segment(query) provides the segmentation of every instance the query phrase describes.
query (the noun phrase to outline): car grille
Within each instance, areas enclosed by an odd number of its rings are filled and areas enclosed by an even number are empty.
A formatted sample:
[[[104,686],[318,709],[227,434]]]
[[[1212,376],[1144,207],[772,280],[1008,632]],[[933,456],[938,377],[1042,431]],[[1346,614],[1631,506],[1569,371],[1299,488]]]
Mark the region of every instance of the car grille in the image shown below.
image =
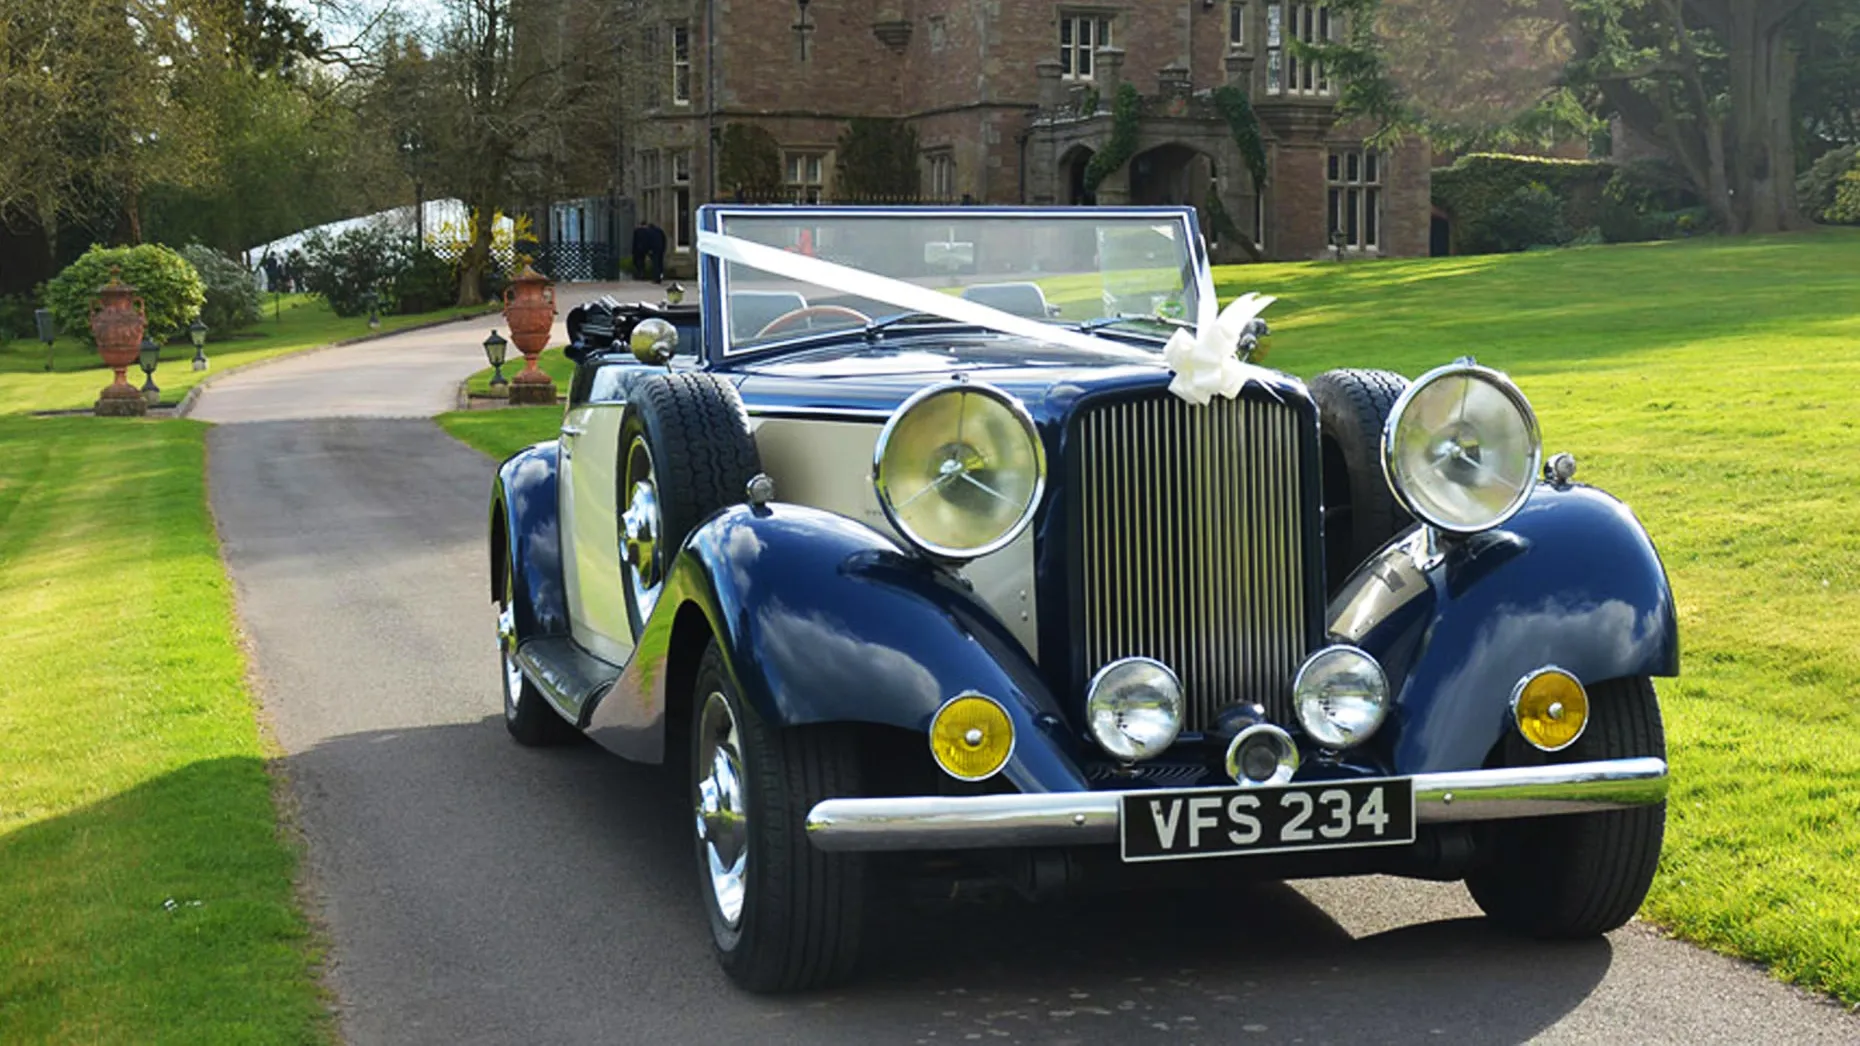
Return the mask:
[[[1186,730],[1204,729],[1220,709],[1242,701],[1258,702],[1279,723],[1289,722],[1291,680],[1306,650],[1310,572],[1299,459],[1304,445],[1299,411],[1277,403],[1218,399],[1200,408],[1170,395],[1086,409],[1079,421],[1080,530],[1083,679],[1115,658],[1146,655],[1175,670],[1187,698]]]

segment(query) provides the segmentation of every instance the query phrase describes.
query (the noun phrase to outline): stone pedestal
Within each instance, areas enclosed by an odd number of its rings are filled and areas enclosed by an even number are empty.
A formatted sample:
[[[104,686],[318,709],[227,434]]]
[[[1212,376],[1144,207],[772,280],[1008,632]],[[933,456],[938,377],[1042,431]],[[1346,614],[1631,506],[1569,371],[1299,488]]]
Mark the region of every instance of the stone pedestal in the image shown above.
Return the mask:
[[[149,405],[142,393],[129,384],[107,386],[101,393],[93,408],[94,415],[101,417],[137,417],[146,416]]]

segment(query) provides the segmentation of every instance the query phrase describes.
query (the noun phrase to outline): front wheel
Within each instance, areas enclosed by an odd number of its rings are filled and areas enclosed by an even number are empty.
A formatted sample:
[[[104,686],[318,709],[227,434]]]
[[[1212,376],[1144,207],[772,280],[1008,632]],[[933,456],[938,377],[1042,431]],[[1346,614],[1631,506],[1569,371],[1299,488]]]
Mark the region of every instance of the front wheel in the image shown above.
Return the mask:
[[[1636,914],[1651,885],[1663,841],[1665,803],[1621,810],[1500,822],[1489,829],[1490,863],[1466,880],[1473,898],[1492,922],[1507,930],[1541,938],[1579,938],[1599,935],[1620,927]],[[1655,691],[1650,678],[1636,677],[1597,684],[1590,692],[1591,719],[1586,732],[1573,746],[1558,755],[1558,762],[1665,756],[1663,729]],[[1515,737],[1507,742],[1510,755],[1521,760],[1531,750]]]
[[[719,964],[737,985],[754,992],[796,991],[828,986],[849,979],[857,962],[863,911],[863,860],[858,855],[830,854],[815,849],[805,837],[805,818],[815,803],[829,797],[858,795],[859,765],[851,734],[833,725],[772,730],[740,696],[713,641],[701,661],[693,701],[694,724],[691,766],[697,869]]]

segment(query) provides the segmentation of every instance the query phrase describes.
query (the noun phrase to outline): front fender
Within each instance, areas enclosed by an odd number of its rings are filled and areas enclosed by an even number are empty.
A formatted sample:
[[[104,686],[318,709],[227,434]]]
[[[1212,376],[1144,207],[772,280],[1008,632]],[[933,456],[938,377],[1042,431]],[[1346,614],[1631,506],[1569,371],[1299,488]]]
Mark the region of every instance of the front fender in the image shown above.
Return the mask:
[[[557,494],[558,442],[550,441],[530,446],[504,461],[496,473],[492,498],[491,573],[494,599],[502,594],[498,554],[506,548],[511,556],[516,591],[512,595],[518,636],[525,641],[538,637],[567,635],[570,629],[563,575]]]
[[[923,732],[941,704],[965,691],[975,690],[1000,702],[1014,721],[1017,745],[1002,775],[1024,793],[1087,789],[1057,706],[1023,647],[962,584],[860,522],[796,504],[774,504],[759,509],[736,505],[711,518],[687,538],[622,680],[593,710],[588,731],[600,741],[605,731],[662,734],[670,660],[683,646],[679,632],[698,613],[717,640],[739,690],[765,720],[783,727],[826,722],[872,723]]]
[[[1539,486],[1523,511],[1501,529],[1441,544],[1431,563],[1419,530],[1363,563],[1331,604],[1327,618],[1333,639],[1358,645],[1381,661],[1396,696],[1389,720],[1371,743],[1399,774],[1478,768],[1512,725],[1508,705],[1520,677],[1549,663],[1564,668],[1588,685],[1617,677],[1677,675],[1679,656],[1674,600],[1663,566],[1647,534],[1625,505],[1594,488]]]

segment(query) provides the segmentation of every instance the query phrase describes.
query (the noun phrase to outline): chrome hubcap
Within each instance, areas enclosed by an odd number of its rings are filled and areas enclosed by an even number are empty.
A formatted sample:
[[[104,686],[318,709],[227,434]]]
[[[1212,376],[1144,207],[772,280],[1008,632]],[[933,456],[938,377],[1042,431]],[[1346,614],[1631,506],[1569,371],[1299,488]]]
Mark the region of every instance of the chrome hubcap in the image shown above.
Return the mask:
[[[661,519],[656,493],[656,475],[650,453],[642,439],[635,439],[628,452],[626,474],[627,503],[621,517],[623,535],[622,550],[627,566],[627,580],[641,620],[650,615],[659,595],[662,579],[659,564],[659,536],[661,532]]]
[[[497,619],[497,635],[504,676],[504,695],[507,714],[513,714],[523,682],[521,670],[516,659],[517,636],[515,622],[513,581],[507,569],[505,581],[505,599],[500,603]]]
[[[713,900],[725,924],[733,930],[740,924],[744,902],[748,848],[748,822],[747,793],[743,778],[737,724],[722,693],[712,692],[706,698],[699,724],[699,743],[696,750],[694,798],[696,831],[700,855]]]

